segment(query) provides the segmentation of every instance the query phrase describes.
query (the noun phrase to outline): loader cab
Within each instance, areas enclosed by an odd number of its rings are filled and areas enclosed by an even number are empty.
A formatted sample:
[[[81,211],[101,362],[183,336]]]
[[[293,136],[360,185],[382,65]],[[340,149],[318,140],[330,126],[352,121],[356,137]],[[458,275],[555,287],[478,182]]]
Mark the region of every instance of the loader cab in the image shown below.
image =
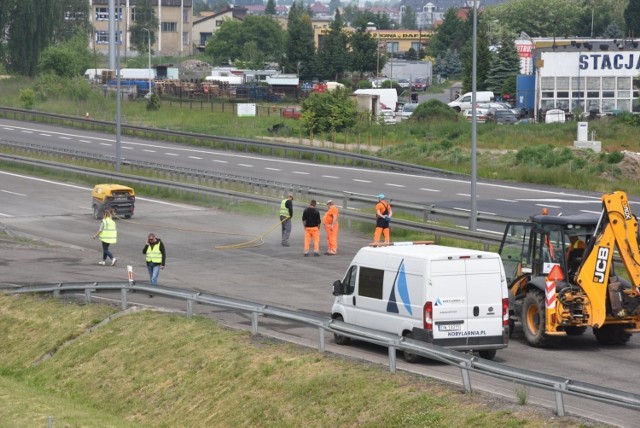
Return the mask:
[[[510,286],[519,279],[526,278],[546,277],[554,266],[559,266],[562,270],[564,278],[572,279],[582,262],[582,257],[595,231],[598,220],[598,215],[581,215],[560,217],[544,215],[532,216],[530,222],[512,222],[507,224],[499,252],[503,261],[507,277],[507,281]]]

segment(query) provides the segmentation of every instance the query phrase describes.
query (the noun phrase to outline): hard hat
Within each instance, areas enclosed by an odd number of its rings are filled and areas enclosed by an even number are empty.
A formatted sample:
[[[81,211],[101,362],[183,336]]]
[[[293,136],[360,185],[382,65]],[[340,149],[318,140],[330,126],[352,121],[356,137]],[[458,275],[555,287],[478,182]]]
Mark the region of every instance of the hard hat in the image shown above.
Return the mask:
[[[328,200],[326,203],[326,205],[328,205],[333,204],[333,200]]]
[[[385,195],[381,193],[382,194],[378,194],[377,197],[379,199],[384,199],[385,197]]]

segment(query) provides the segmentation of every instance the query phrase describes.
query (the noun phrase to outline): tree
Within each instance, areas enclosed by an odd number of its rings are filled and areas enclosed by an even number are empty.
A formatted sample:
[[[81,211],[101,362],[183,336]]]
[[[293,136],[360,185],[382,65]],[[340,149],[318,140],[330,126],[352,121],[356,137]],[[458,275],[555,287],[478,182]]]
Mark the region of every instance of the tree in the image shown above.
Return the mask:
[[[502,26],[516,34],[523,32],[533,37],[569,37],[577,35],[579,20],[584,7],[583,0],[512,0],[491,8],[486,8],[483,12],[487,20],[497,20]]]
[[[367,73],[373,72],[376,73],[384,67],[385,57],[380,55],[378,48],[378,40],[374,39],[370,33],[366,29],[366,24],[358,28],[349,36],[350,56],[350,71],[359,72],[361,79]],[[379,69],[377,68],[378,64],[379,57]]]
[[[265,14],[268,15],[276,15],[276,5],[275,0],[268,0],[265,9]]]
[[[354,4],[350,4],[343,9],[343,18],[344,22],[349,23],[352,27],[356,28],[364,26],[366,27],[369,22],[374,23],[377,29],[385,30],[393,28],[394,24],[389,15],[381,12],[375,13],[369,10],[361,10]]]
[[[81,76],[87,68],[91,67],[91,53],[87,46],[86,39],[86,35],[79,31],[74,39],[46,47],[40,56],[38,70],[41,73],[52,73],[65,78],[71,78]]]
[[[85,6],[81,0],[1,0],[0,5],[0,46],[6,44],[6,50],[2,51],[3,58],[6,62],[10,71],[25,75],[32,76],[36,74],[39,57],[42,51],[51,44],[64,41],[73,37],[76,29],[88,28],[88,13],[83,15],[82,11]]]
[[[633,37],[640,37],[640,0],[630,0],[624,12],[624,19],[626,26],[626,30],[627,30],[625,34],[629,34]]]
[[[434,36],[430,39],[429,46],[429,55],[435,57],[439,56],[444,57],[448,49],[449,50],[460,52],[466,40],[466,35],[464,31],[464,24],[457,14],[455,8],[451,8],[446,11],[442,24],[436,30]]]
[[[294,2],[289,11],[287,30],[286,34],[284,68],[287,73],[299,73],[300,77],[306,80],[313,78],[313,66],[315,62],[315,52],[314,33],[309,14],[304,11],[297,1]]]
[[[193,15],[196,16],[200,16],[202,11],[203,12],[212,12],[213,10],[211,6],[207,1],[203,0],[194,0],[193,5]]]
[[[404,29],[413,30],[417,29],[416,14],[414,10],[411,6],[406,5],[404,8],[401,19],[400,27]]]
[[[350,91],[338,89],[324,93],[313,93],[302,102],[302,120],[307,131],[316,134],[324,132],[340,131],[353,126],[356,122],[357,113],[356,102],[350,98]]]
[[[283,30],[277,22],[268,16],[248,15],[243,21],[233,20],[224,21],[219,29],[209,40],[205,48],[205,53],[214,58],[214,63],[219,64],[230,60],[231,62],[238,61],[244,62],[248,67],[258,69],[264,67],[264,63],[270,61],[280,61],[282,54],[282,42],[284,38]]]
[[[515,77],[519,74],[520,66],[520,59],[515,44],[515,37],[504,31],[500,41],[499,51],[494,54],[489,73],[486,82],[486,89],[493,91],[496,94],[505,94],[514,95],[516,90],[515,85]]]
[[[437,56],[434,67],[434,73],[446,78],[453,76],[459,76],[461,73],[461,64],[459,52],[448,49],[444,56]]]
[[[340,8],[341,5],[340,0],[330,0],[329,5],[330,13],[333,14],[334,14],[336,10]]]
[[[322,79],[328,79],[339,80],[348,68],[348,37],[344,31],[344,25],[338,8],[332,22],[329,31],[325,37],[323,37],[322,42],[318,49],[317,59],[318,65],[316,68],[316,76]]]
[[[155,14],[155,11],[150,2],[152,0],[141,0],[136,7],[136,19],[130,29],[131,35],[131,44],[137,52],[148,53],[149,45],[153,45],[155,42],[155,32],[152,30],[158,27],[158,20]],[[148,33],[145,29],[149,29]]]
[[[476,63],[476,82],[477,90],[486,90],[487,80],[491,64],[492,55],[489,46],[488,32],[486,26],[482,20],[479,20],[477,28]],[[472,90],[472,38],[469,38],[461,54],[463,92],[468,92]]]

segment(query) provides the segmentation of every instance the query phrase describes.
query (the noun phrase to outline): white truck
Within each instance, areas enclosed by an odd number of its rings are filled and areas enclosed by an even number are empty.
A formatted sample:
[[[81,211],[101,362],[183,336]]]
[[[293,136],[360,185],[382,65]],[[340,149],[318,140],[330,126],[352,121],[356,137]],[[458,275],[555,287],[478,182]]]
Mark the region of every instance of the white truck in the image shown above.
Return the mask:
[[[477,351],[482,358],[493,359],[498,349],[507,347],[509,335],[509,303],[505,271],[500,256],[496,253],[434,245],[407,243],[396,243],[388,246],[371,246],[360,249],[354,258],[343,279],[333,283],[333,293],[336,297],[331,312],[332,319],[434,344],[456,350],[467,351]],[[351,338],[336,333],[335,338],[336,344],[347,345]],[[408,362],[418,362],[422,357],[405,351],[404,356]]]
[[[454,108],[457,112],[461,112],[472,108],[472,92],[467,92],[449,103],[448,104],[449,107]],[[493,92],[489,91],[476,91],[476,104],[481,103],[487,103],[495,101],[495,96]]]

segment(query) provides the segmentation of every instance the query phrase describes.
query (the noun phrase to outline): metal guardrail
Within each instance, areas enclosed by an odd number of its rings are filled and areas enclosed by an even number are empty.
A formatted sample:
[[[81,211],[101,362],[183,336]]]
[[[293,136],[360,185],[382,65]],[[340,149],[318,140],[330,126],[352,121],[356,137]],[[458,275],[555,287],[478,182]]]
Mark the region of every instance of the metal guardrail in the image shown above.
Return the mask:
[[[472,392],[470,372],[477,373],[553,392],[555,397],[555,411],[558,416],[565,416],[564,399],[565,394],[640,411],[640,394],[623,391],[561,377],[508,366],[427,343],[357,326],[340,321],[279,307],[225,297],[199,291],[124,282],[95,282],[93,283],[54,283],[26,286],[0,286],[0,290],[7,294],[52,293],[55,298],[66,292],[83,292],[85,303],[91,303],[92,293],[103,291],[120,291],[121,309],[126,310],[129,306],[129,293],[138,292],[148,293],[169,298],[186,301],[186,317],[193,317],[193,303],[251,313],[251,335],[258,335],[259,323],[259,316],[273,317],[306,325],[318,329],[318,352],[325,352],[325,332],[340,334],[354,339],[387,347],[388,351],[389,371],[396,372],[396,350],[407,351],[460,368],[463,387],[467,393]]]
[[[449,171],[423,166],[367,155],[311,145],[306,146],[301,144],[297,145],[232,137],[226,137],[195,133],[169,130],[122,124],[120,131],[124,134],[142,138],[151,138],[173,142],[180,140],[191,141],[199,141],[209,146],[217,146],[245,152],[253,151],[268,150],[272,153],[284,153],[285,157],[292,152],[299,152],[299,157],[306,156],[315,161],[319,155],[329,160],[334,159],[336,163],[347,164],[347,160],[353,165],[375,166],[387,169],[416,172],[420,173],[433,172],[451,175],[464,175],[462,174],[454,174]],[[18,120],[27,120],[28,116],[37,122],[50,121],[62,126],[86,129],[108,130],[115,132],[116,122],[102,121],[90,119],[14,108],[0,107],[0,117]],[[342,158],[342,162],[337,161]]]
[[[97,177],[102,177],[128,183],[188,192],[201,195],[230,197],[235,199],[270,203],[274,202],[274,193],[281,195],[289,191],[297,192],[303,196],[320,196],[342,201],[342,215],[348,218],[367,221],[372,220],[370,215],[350,208],[353,202],[371,204],[374,199],[346,192],[337,193],[305,186],[195,169],[125,159],[122,164],[151,170],[169,175],[180,174],[185,180],[200,181],[210,185],[222,181],[232,184],[242,184],[248,187],[248,192],[243,192],[219,189],[204,185],[190,184],[178,181],[146,178],[130,174],[119,173],[23,157],[15,155],[0,154],[0,159],[19,163]],[[422,218],[422,222],[394,218],[393,223],[399,227],[408,230],[433,234],[439,236],[484,244],[485,248],[500,243],[500,235],[442,226],[429,222],[435,219],[469,219],[470,214],[462,211],[437,207],[433,205],[425,206],[394,200],[393,205],[396,210],[403,210]],[[110,164],[115,162],[115,158],[67,149],[55,149],[31,143],[19,143],[0,139],[0,144],[13,147],[50,153],[56,153],[89,160],[106,162]],[[498,216],[478,213],[477,221],[503,224],[514,219]],[[273,196],[255,194],[264,189]]]

